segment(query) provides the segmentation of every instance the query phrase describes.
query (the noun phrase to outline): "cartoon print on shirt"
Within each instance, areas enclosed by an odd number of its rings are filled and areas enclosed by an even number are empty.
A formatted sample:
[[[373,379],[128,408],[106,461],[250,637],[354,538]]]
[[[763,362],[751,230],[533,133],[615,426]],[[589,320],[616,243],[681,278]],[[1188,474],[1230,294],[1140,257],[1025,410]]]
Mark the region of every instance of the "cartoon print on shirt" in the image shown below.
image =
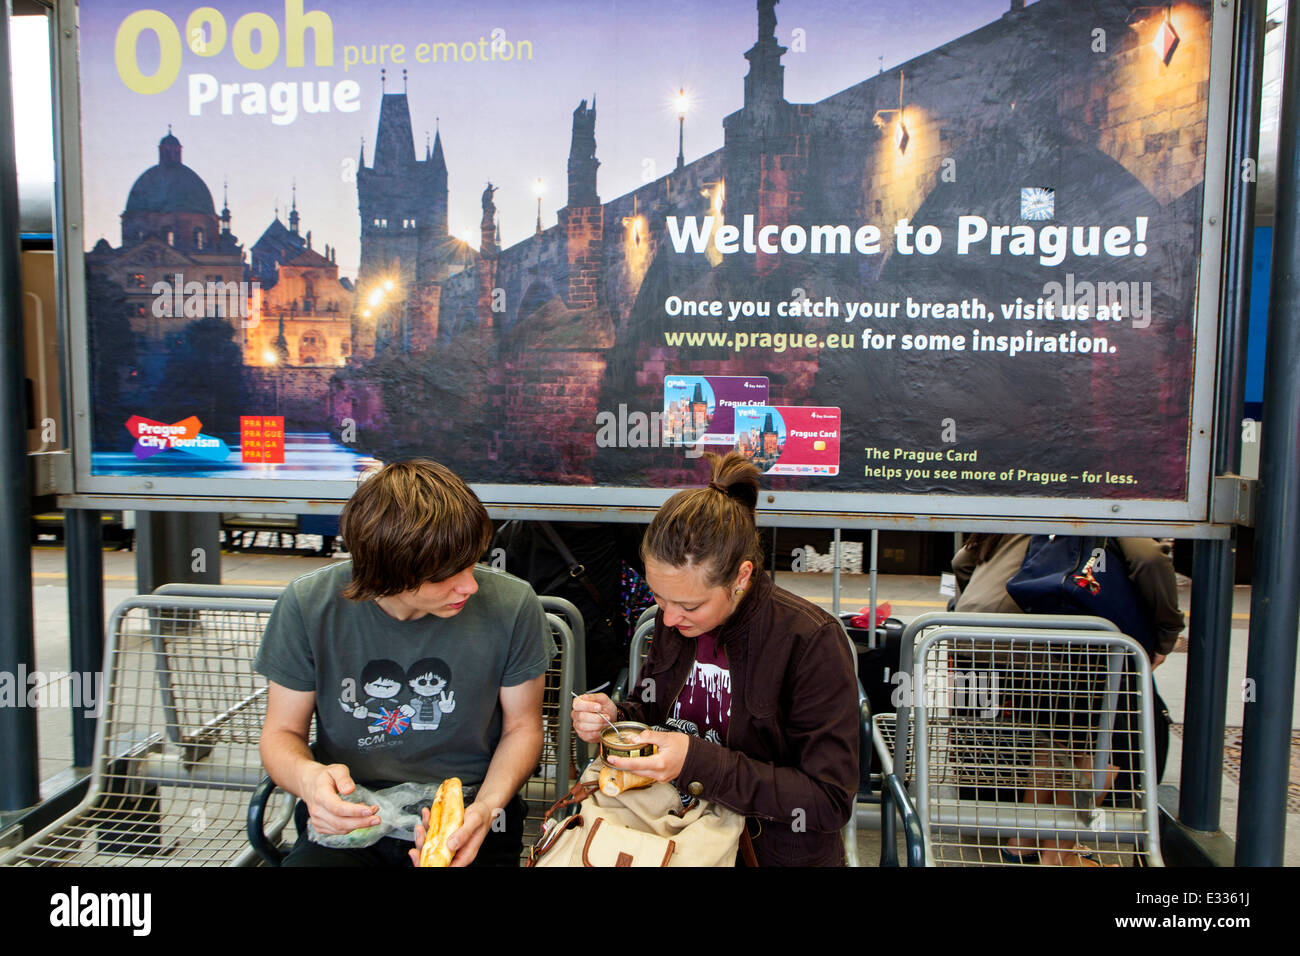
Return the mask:
[[[363,704],[355,704],[341,697],[340,702],[343,709],[359,719],[369,719],[368,732],[397,736],[409,729],[414,708],[407,704],[398,704],[396,698],[402,689],[405,676],[403,669],[395,662],[383,659],[370,661],[363,669],[361,677],[362,687],[368,696]]]
[[[681,731],[721,745],[723,741],[718,728],[724,726],[730,720],[731,702],[731,677],[730,670],[715,663],[697,660],[672,709],[669,723],[679,725]],[[704,725],[703,730],[697,722],[682,716],[685,704],[690,704],[689,712],[703,717]]]
[[[449,714],[456,708],[454,691],[447,691],[451,678],[451,669],[445,661],[437,657],[421,659],[406,672],[406,680],[414,695],[410,702],[412,716],[411,730],[437,730],[444,714]]]

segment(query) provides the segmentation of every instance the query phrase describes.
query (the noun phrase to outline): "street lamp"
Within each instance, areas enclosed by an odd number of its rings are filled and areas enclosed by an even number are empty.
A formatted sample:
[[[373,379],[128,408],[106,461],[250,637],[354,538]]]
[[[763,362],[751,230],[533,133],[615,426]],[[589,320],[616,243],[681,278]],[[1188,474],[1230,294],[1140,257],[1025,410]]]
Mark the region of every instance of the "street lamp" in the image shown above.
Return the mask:
[[[893,139],[900,154],[905,153],[910,137],[904,119],[904,86],[905,76],[900,70],[899,105],[898,109],[878,109],[873,116],[873,122],[876,127],[883,130],[889,124],[891,117],[894,122]]]
[[[370,320],[374,315],[376,341],[378,347],[381,332],[381,327],[386,325],[384,320],[395,297],[389,294],[396,289],[396,284],[392,277],[376,279],[368,292],[364,294],[364,303],[366,307],[361,310],[360,314],[363,319]]]
[[[682,86],[674,100],[679,119],[679,152],[677,158],[676,170],[681,170],[684,165],[684,118],[689,105],[689,100]]]
[[[1138,6],[1129,14],[1128,25],[1137,31],[1144,23],[1150,22],[1149,18],[1152,13],[1164,15],[1150,42],[1150,47],[1164,65],[1168,66],[1181,39],[1172,23],[1172,4],[1168,3],[1163,5],[1150,5]]]

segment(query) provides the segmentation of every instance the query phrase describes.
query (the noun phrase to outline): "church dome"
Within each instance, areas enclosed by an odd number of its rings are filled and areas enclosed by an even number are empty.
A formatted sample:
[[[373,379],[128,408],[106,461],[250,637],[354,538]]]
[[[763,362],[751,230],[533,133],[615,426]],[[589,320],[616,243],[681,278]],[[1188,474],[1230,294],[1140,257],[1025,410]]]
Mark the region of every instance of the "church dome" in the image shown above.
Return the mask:
[[[211,193],[199,175],[181,162],[181,143],[170,131],[159,143],[159,163],[141,174],[131,188],[124,214],[156,212],[189,212],[215,216],[215,208]]]

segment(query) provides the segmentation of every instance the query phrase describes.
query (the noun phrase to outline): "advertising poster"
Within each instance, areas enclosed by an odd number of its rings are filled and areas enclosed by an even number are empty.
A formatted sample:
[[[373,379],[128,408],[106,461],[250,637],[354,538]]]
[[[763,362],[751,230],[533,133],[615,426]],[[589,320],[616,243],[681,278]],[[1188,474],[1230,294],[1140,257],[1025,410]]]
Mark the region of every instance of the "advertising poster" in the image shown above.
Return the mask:
[[[224,478],[265,496],[269,481],[350,482],[374,462],[432,456],[479,485],[666,489],[699,482],[703,452],[739,449],[757,461],[771,489],[892,495],[1187,502],[1191,490],[1197,304],[1207,160],[1211,45],[1210,0],[1155,5],[1081,0],[731,0],[654,3],[242,0],[204,5],[82,0],[78,62],[86,319],[84,339],[90,479],[195,479],[194,494]]]

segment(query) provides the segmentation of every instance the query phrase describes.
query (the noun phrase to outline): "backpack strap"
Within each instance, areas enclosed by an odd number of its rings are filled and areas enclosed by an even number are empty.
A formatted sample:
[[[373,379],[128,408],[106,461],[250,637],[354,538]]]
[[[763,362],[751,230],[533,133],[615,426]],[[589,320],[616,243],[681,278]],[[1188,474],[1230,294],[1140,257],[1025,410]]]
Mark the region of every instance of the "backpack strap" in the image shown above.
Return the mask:
[[[571,788],[568,793],[547,810],[543,818],[544,822],[549,821],[554,814],[569,807],[579,804],[593,793],[599,789],[599,781],[594,780],[584,782],[580,781]]]
[[[747,867],[757,867],[759,866],[746,820],[745,824],[742,828],[739,843],[739,852],[744,862]]]
[[[585,566],[577,562],[575,557],[565,544],[550,522],[538,521],[539,527],[565,563],[569,566],[569,575],[583,586],[603,616],[606,626],[613,628],[618,615],[611,611],[607,603],[586,572]]]
[[[585,825],[581,814],[575,814],[557,824],[548,821],[544,827],[542,836],[535,845],[529,847],[528,859],[525,867],[531,868],[536,866],[538,860],[553,847],[563,833],[572,827],[579,827]]]

